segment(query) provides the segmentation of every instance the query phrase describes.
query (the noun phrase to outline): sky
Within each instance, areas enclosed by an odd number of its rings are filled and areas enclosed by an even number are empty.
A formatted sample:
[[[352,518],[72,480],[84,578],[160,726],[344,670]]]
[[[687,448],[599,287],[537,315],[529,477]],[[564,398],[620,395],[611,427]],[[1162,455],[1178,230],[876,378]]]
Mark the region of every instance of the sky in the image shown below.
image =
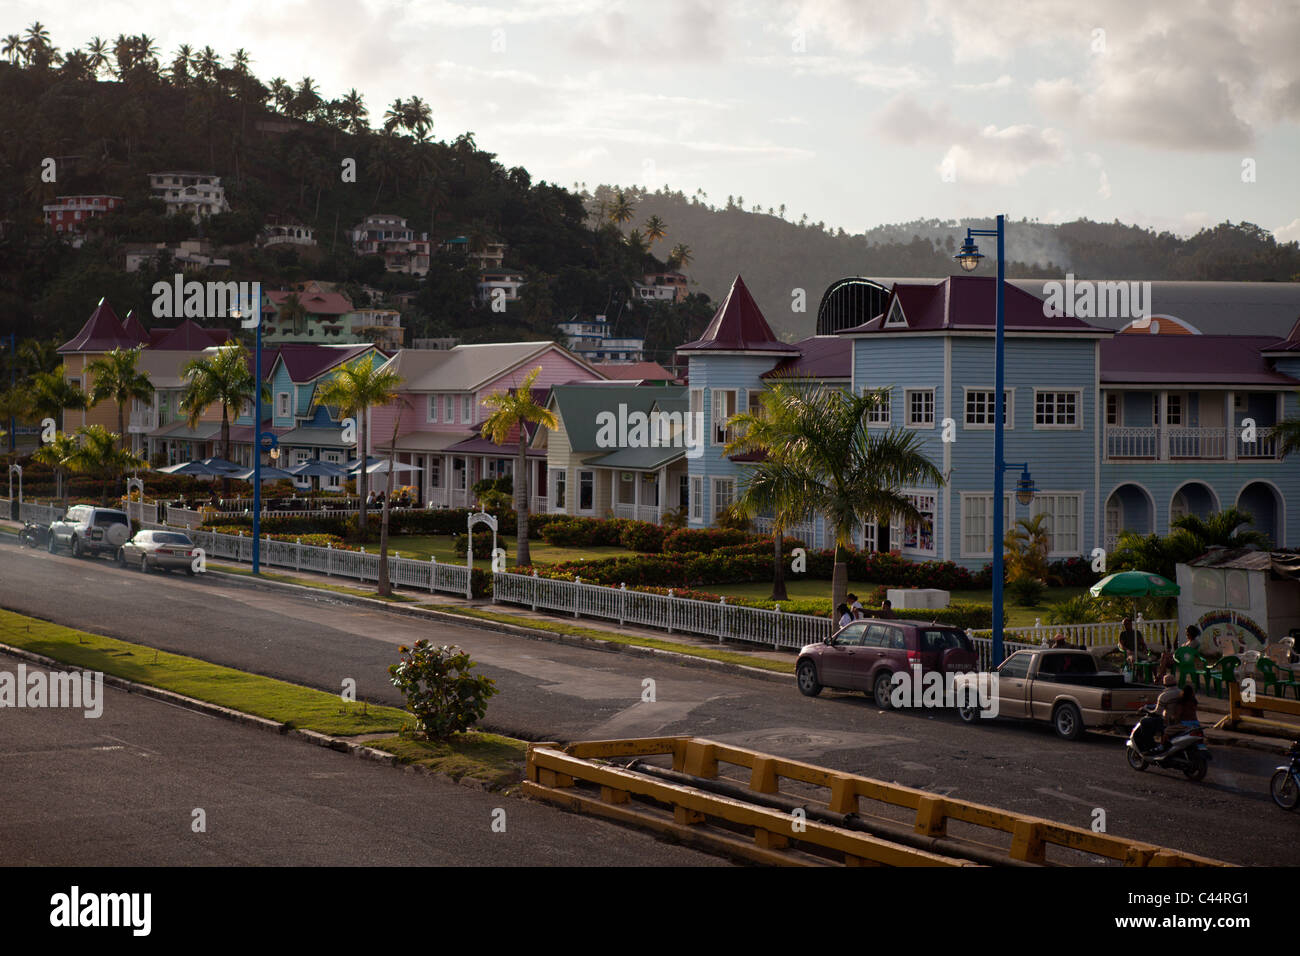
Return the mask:
[[[1254,222],[1286,241],[1300,239],[1300,5],[1280,0],[1144,2],[1137,0],[982,0],[973,4],[917,0],[532,0],[492,3],[445,0],[231,0],[214,4],[110,0],[0,0],[0,36],[41,20],[60,49],[85,45],[91,37],[144,32],[155,38],[165,65],[178,44],[211,45],[224,57],[243,46],[259,78],[312,76],[326,97],[360,90],[377,125],[392,100],[418,94],[432,106],[435,138],[449,140],[468,130],[506,166],[525,166],[536,181],[669,187],[722,206],[730,194],[854,233],[885,223],[995,215],[1059,222],[1081,218],[1126,222],[1185,235],[1225,220]]]

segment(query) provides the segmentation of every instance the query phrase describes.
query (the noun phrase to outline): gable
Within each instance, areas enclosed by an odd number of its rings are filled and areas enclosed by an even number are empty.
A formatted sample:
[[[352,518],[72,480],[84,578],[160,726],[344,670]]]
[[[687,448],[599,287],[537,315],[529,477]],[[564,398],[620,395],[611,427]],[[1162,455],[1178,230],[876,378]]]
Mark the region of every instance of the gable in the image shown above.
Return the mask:
[[[908,328],[908,323],[902,305],[901,301],[896,295],[883,322],[885,328]]]

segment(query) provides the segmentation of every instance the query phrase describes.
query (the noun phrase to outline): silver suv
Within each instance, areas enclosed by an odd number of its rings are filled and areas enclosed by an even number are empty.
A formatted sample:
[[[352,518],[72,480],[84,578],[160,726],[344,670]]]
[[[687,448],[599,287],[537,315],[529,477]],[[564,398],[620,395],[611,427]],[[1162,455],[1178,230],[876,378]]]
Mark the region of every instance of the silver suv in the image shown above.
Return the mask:
[[[122,510],[81,505],[70,508],[63,518],[50,524],[47,550],[52,554],[65,545],[74,557],[105,553],[115,555],[131,536],[128,515]]]

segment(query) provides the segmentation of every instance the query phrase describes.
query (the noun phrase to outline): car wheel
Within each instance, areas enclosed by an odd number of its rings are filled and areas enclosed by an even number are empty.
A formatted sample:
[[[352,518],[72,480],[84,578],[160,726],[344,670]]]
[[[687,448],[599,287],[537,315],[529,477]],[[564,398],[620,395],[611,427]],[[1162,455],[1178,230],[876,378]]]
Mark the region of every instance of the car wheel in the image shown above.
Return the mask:
[[[186,566],[186,575],[190,577],[195,577],[195,572],[192,566]]]
[[[1189,780],[1198,781],[1203,780],[1208,771],[1208,764],[1204,757],[1196,750],[1193,750],[1188,752],[1188,764],[1182,769],[1185,775]]]
[[[876,678],[873,684],[873,695],[876,705],[883,710],[891,709],[892,680],[893,674],[889,671],[882,671]]]
[[[1077,706],[1071,703],[1064,703],[1059,706],[1053,714],[1052,720],[1055,731],[1061,738],[1072,741],[1078,739],[1083,735],[1084,729],[1081,714]]]
[[[1284,810],[1295,810],[1300,803],[1300,787],[1297,783],[1293,774],[1287,769],[1279,769],[1273,776],[1270,783],[1270,793],[1275,803]]]
[[[47,547],[48,554],[57,554],[57,545],[55,536],[51,533],[48,538]]]
[[[126,568],[126,555],[124,549],[119,549],[117,553],[117,562],[120,568]]]
[[[139,569],[141,573],[147,573],[149,569],[147,558],[148,556],[142,555],[140,560]]]
[[[1126,745],[1126,755],[1129,766],[1136,771],[1146,771],[1148,764],[1136,747],[1131,745]]]
[[[803,695],[810,697],[817,697],[823,689],[823,685],[818,682],[815,664],[808,659],[799,664],[796,675],[798,688]]]
[[[83,557],[83,552],[81,543],[78,537],[74,535],[71,540],[70,548],[71,556],[75,558],[79,558]]]
[[[957,712],[960,719],[967,723],[976,723],[979,715],[979,709],[971,706],[961,706],[957,708]]]

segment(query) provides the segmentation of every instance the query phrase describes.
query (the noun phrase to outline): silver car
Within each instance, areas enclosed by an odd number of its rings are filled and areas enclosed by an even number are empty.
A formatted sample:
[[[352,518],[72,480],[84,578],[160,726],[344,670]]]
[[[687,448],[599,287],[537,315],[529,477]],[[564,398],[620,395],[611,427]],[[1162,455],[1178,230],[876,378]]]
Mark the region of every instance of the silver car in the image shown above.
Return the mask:
[[[194,576],[193,560],[196,556],[195,544],[186,533],[170,530],[142,530],[120,548],[116,557],[121,567],[137,567],[142,573],[152,569],[173,570],[185,570],[188,575]]]

